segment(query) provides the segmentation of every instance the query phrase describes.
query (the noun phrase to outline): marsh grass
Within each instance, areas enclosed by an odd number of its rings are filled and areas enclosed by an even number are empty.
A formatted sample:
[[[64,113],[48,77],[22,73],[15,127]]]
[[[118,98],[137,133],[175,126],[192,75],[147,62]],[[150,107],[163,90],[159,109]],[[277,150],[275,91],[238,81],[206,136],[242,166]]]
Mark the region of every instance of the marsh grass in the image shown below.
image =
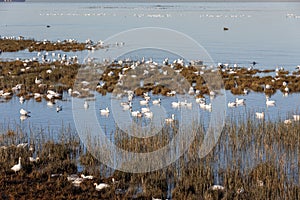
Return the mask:
[[[30,163],[28,157],[33,155],[28,146],[24,148],[15,147],[21,141],[20,137],[28,138],[27,141],[31,141],[30,134],[23,134],[18,130],[8,129],[1,134],[1,145],[8,147],[0,149],[1,189],[4,199],[12,195],[16,198],[37,198],[48,197],[52,199],[75,199],[79,198],[98,199],[149,199],[153,197],[160,198],[185,199],[299,199],[299,143],[300,127],[298,122],[287,125],[282,122],[275,122],[263,121],[249,118],[246,120],[237,122],[232,119],[227,121],[217,144],[207,156],[200,159],[198,153],[205,135],[204,128],[200,125],[196,129],[196,137],[188,150],[174,163],[160,170],[144,173],[127,173],[112,169],[100,163],[87,149],[87,144],[83,144],[72,130],[65,126],[61,131],[60,137],[35,141],[36,151],[34,155],[41,157],[38,163]],[[153,137],[137,139],[119,130],[110,139],[121,148],[134,152],[150,152],[160,148],[165,145],[177,134],[178,126],[165,126],[158,134]],[[80,175],[80,173],[91,174],[95,175],[95,180],[83,182],[80,187],[76,187],[66,180],[66,176],[75,173]],[[92,182],[105,182],[111,184],[111,188],[96,192]],[[16,163],[19,156],[21,156],[23,169],[19,172],[15,173],[9,169]],[[214,190],[210,187],[216,183],[224,186],[225,190]],[[83,167],[82,172],[78,171],[78,163]],[[117,181],[114,185],[111,180],[113,176]],[[57,177],[52,177],[51,174],[62,174]]]

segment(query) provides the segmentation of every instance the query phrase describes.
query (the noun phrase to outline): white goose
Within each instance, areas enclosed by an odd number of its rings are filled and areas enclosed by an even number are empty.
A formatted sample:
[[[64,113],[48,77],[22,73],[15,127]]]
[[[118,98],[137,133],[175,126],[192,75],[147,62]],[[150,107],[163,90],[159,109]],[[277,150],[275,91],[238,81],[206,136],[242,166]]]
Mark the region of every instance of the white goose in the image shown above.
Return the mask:
[[[87,109],[89,108],[89,105],[87,101],[85,101],[84,104],[84,108]]]
[[[109,109],[108,108],[107,106],[105,109],[101,109],[100,112],[102,115],[106,115],[110,113]]]
[[[228,105],[229,109],[230,108],[236,107],[236,102],[229,102]]]
[[[177,102],[172,102],[172,107],[175,108],[179,108],[180,106],[180,102],[179,101]]]
[[[27,115],[31,112],[29,111],[27,111],[22,108],[21,110],[20,108],[20,114],[23,116],[29,116]]]
[[[240,99],[236,98],[236,102],[235,100],[236,105],[244,105],[245,101],[245,99]]]
[[[106,188],[110,187],[111,186],[105,183],[99,183],[101,184],[94,183],[94,185],[97,191],[99,191]]]
[[[209,104],[205,104],[205,109],[209,111],[213,110],[212,109],[212,104],[210,102]]]
[[[275,104],[275,100],[270,100],[268,97],[266,100],[266,105],[269,106],[274,106]]]
[[[264,112],[259,113],[261,112],[259,112],[254,113],[256,114],[256,118],[261,119],[265,118],[264,117]]]
[[[134,117],[142,117],[142,113],[139,111],[131,111],[131,115]]]
[[[153,118],[153,112],[152,112],[148,111],[150,112],[145,112],[144,115],[145,117],[150,119]]]
[[[22,105],[23,104],[25,100],[26,99],[22,96],[20,96],[19,101]]]
[[[140,105],[147,105],[148,104],[148,100],[140,100]]]
[[[161,103],[161,99],[160,98],[152,101],[153,105],[159,105]]]
[[[300,115],[293,115],[294,122],[295,121],[300,121]]]
[[[144,108],[141,108],[141,112],[143,113],[150,112],[150,108],[146,107],[142,107]]]
[[[20,171],[22,167],[21,164],[21,157],[19,157],[19,161],[18,164],[14,165],[11,169],[12,170],[15,172],[16,172]]]
[[[43,81],[39,79],[38,80],[36,76],[35,80],[35,84],[41,84],[42,82]]]
[[[128,110],[132,108],[132,105],[131,100],[130,102],[126,102],[120,105],[122,105],[123,106],[123,110]]]
[[[62,106],[59,106],[59,104],[56,108],[56,112],[58,112],[62,111]]]

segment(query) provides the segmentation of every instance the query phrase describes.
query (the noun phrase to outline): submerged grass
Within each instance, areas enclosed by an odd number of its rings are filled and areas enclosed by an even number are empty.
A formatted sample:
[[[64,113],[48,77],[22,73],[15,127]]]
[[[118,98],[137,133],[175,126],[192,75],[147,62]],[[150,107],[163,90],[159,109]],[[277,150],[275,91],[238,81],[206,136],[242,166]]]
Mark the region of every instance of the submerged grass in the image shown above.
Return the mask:
[[[199,158],[198,153],[205,134],[203,126],[195,127],[195,139],[188,150],[177,161],[162,169],[146,173],[127,173],[111,169],[98,161],[87,149],[90,148],[81,143],[75,132],[71,131],[67,128],[61,132],[61,137],[56,140],[39,140],[24,147],[17,147],[19,136],[28,137],[28,141],[34,141],[30,136],[22,134],[17,130],[8,129],[1,134],[0,144],[5,145],[0,148],[0,188],[2,199],[138,199],[164,198],[175,199],[296,199],[300,199],[299,182],[299,162],[300,122],[295,122],[287,126],[282,122],[275,122],[263,121],[250,118],[248,120],[238,123],[234,120],[227,121],[217,144],[205,158]],[[150,152],[162,148],[178,133],[178,126],[166,126],[153,137],[138,139],[118,130],[111,139],[121,148],[134,152]],[[67,180],[67,175],[81,173],[94,175],[94,180],[85,180],[77,187]],[[111,187],[97,192],[92,184],[102,182],[109,183]],[[9,169],[17,163],[18,157],[22,158],[22,170],[16,173]],[[41,159],[37,162],[29,162],[29,156],[37,156]],[[213,185],[222,185],[224,189],[214,189]],[[112,176],[117,182],[112,182]],[[34,144],[35,149],[29,148]]]

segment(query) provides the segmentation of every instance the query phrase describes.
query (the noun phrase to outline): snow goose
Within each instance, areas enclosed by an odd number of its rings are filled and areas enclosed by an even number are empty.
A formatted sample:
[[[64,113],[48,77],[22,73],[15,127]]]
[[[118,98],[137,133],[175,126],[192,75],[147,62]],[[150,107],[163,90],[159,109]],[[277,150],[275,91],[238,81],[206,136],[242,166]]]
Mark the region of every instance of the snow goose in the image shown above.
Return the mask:
[[[224,190],[225,189],[224,186],[218,185],[214,185],[210,187],[212,188],[211,189],[215,191],[218,190]]]
[[[43,81],[39,79],[38,80],[36,76],[35,80],[35,84],[41,84],[42,82]]]
[[[173,108],[179,108],[180,106],[180,102],[179,101],[177,102],[173,102],[171,103]]]
[[[142,107],[144,108],[141,108],[141,112],[143,113],[150,112],[150,108],[146,107]]]
[[[140,105],[147,105],[148,104],[148,100],[140,100]]]
[[[295,121],[300,121],[300,115],[293,115],[294,122]]]
[[[12,170],[16,173],[16,172],[20,171],[22,167],[21,164],[21,157],[19,157],[19,161],[18,164],[14,165],[11,169]]]
[[[56,108],[56,112],[58,112],[62,111],[62,106],[60,105],[59,107],[59,104]]]
[[[150,112],[145,112],[144,115],[145,117],[151,119],[153,116],[153,112],[152,112],[148,111]]]
[[[288,93],[289,93],[289,88],[286,86],[284,89],[285,92]]]
[[[19,99],[19,101],[22,105],[24,103],[25,99],[22,95]]]
[[[284,124],[287,125],[291,124],[292,122],[292,120],[290,119],[286,119],[285,121],[284,119]]]
[[[161,99],[160,98],[152,101],[153,105],[157,105],[161,103]]]
[[[250,90],[244,89],[243,91],[244,95],[248,95],[249,91]]]
[[[236,107],[236,102],[229,102],[228,105],[229,109],[230,108]]]
[[[274,106],[275,104],[275,100],[270,100],[268,97],[266,100],[266,105],[269,106]]]
[[[31,112],[29,111],[27,111],[22,108],[21,110],[20,108],[20,114],[23,116],[29,116],[27,115]]]
[[[84,104],[84,108],[87,109],[89,108],[89,105],[87,101],[85,101]]]
[[[139,111],[131,111],[131,115],[134,117],[142,117],[142,113]]]
[[[110,187],[111,186],[105,183],[99,183],[101,184],[94,183],[94,185],[97,191],[99,191],[106,188]]]
[[[110,113],[109,109],[108,108],[107,106],[105,109],[101,109],[100,112],[102,115],[106,115]]]
[[[212,104],[210,102],[209,104],[205,104],[205,109],[209,111],[213,110],[212,109]]]
[[[254,113],[256,114],[256,118],[261,119],[265,118],[264,117],[264,112],[259,113],[261,112],[259,112]]]
[[[123,106],[123,110],[128,110],[132,108],[132,105],[131,100],[130,102],[126,102],[120,105],[122,105]]]
[[[245,99],[240,99],[236,98],[236,102],[235,100],[236,105],[244,105],[245,101]]]

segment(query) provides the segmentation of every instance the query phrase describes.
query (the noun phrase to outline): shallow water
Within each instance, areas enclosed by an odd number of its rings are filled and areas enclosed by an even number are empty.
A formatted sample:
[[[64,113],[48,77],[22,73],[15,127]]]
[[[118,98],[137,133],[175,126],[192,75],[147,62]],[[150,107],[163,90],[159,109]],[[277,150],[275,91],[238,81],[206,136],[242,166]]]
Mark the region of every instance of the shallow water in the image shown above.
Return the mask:
[[[263,68],[273,68],[277,65],[289,68],[300,64],[299,50],[300,20],[300,3],[158,3],[60,3],[33,3],[27,2],[18,4],[2,4],[0,12],[0,35],[17,36],[21,35],[39,40],[45,39],[52,40],[73,38],[84,41],[88,38],[96,41],[107,38],[122,31],[134,28],[147,27],[160,27],[173,29],[188,35],[194,39],[207,50],[215,62],[232,63],[238,63],[246,66],[255,61]],[[230,31],[223,31],[223,27],[228,27]],[[45,27],[50,24],[50,28]],[[293,14],[291,18],[289,14]]]
[[[173,29],[188,35],[205,48],[215,63],[219,62],[232,64],[237,63],[241,66],[248,67],[253,60],[258,63],[255,67],[265,69],[275,69],[276,65],[283,66],[288,70],[294,70],[295,66],[300,65],[300,18],[286,16],[291,12],[296,16],[300,15],[300,3],[294,3],[165,3],[161,4],[151,3],[78,3],[74,4],[64,3],[27,3],[16,4],[1,4],[0,13],[0,36],[23,36],[41,40],[45,39],[52,40],[74,38],[84,42],[87,38],[97,41],[105,39],[120,32],[133,28],[155,26]],[[4,127],[18,128],[34,137],[43,134],[42,130],[50,128],[54,134],[48,137],[56,139],[56,135],[59,135],[62,125],[75,129],[73,114],[72,98],[66,92],[63,97],[64,101],[59,101],[51,107],[45,100],[38,103],[32,99],[21,104],[15,95],[10,101],[0,103],[0,122]],[[276,121],[288,119],[295,113],[300,114],[300,94],[291,94],[285,97],[279,90],[270,98],[276,100],[276,107],[267,107],[265,103],[265,94],[250,92],[248,96],[238,95],[232,95],[230,91],[226,91],[226,102],[233,101],[237,98],[246,98],[246,105],[233,108],[226,108],[226,117],[231,118],[235,117],[243,119],[250,116],[254,118],[255,112],[265,112],[266,120]],[[113,112],[107,116],[100,115],[99,110],[108,107],[111,111],[113,106],[120,108],[118,104],[112,104],[112,99],[110,94],[103,96],[96,94],[95,107],[89,107],[88,111],[95,111],[97,120],[108,136],[115,130],[115,121]],[[169,117],[174,113],[179,119],[182,111],[171,107],[171,102],[178,101],[176,97],[153,96],[154,99],[161,98],[163,103],[160,108],[166,110],[162,118]],[[38,53],[25,51],[13,53],[1,53],[0,59],[31,58]],[[211,113],[200,108],[194,104],[193,111],[197,111],[207,128]],[[21,122],[19,111],[21,107],[32,112],[29,117]],[[90,52],[84,51],[82,52],[69,52],[68,55],[77,55],[81,63]],[[250,158],[250,151],[243,154],[243,161],[255,164]],[[118,119],[123,120],[127,119],[126,111],[120,111]],[[166,56],[158,54],[145,56],[156,58],[160,61]],[[136,98],[134,102],[134,109],[140,109],[141,107],[138,102],[141,98]],[[140,122],[146,126],[150,120],[140,120],[133,119],[134,122]],[[56,105],[62,105],[63,109],[57,114]],[[216,170],[223,167],[221,163],[216,163]],[[227,160],[221,152],[219,160]],[[223,27],[229,27],[229,31],[223,31]],[[175,45],[180,48],[180,40]],[[230,163],[230,159],[223,163]],[[173,187],[171,182],[168,187]],[[186,109],[186,113],[192,111]],[[216,176],[216,182],[220,181]],[[207,61],[208,65],[213,64]],[[50,24],[50,28],[45,27]],[[210,101],[208,96],[206,101]],[[84,111],[82,99],[82,109]]]

